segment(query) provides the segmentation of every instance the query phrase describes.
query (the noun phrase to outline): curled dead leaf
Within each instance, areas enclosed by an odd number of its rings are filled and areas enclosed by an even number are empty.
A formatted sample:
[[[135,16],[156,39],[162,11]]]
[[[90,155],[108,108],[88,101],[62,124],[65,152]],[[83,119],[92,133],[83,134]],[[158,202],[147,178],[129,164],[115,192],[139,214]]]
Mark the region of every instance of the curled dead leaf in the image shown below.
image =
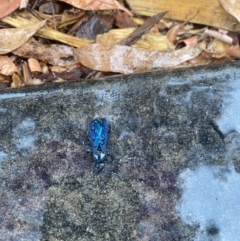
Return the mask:
[[[74,50],[75,61],[81,63],[89,68],[96,70],[111,72],[115,72],[127,74],[130,73],[147,71],[158,68],[168,68],[176,66],[182,63],[199,55],[202,51],[200,48],[196,47],[187,46],[181,49],[168,52],[164,52],[138,49],[127,46],[119,45],[109,46],[101,44],[93,44],[91,45],[86,45]]]
[[[233,44],[233,38],[228,35],[227,36],[227,31],[217,31],[206,28],[204,32],[207,35],[213,37],[222,41],[229,44]]]
[[[198,43],[198,36],[195,35],[195,36],[190,37],[186,39],[179,41],[178,41],[177,45],[180,43],[184,42],[186,46],[190,45],[191,46],[196,46]]]

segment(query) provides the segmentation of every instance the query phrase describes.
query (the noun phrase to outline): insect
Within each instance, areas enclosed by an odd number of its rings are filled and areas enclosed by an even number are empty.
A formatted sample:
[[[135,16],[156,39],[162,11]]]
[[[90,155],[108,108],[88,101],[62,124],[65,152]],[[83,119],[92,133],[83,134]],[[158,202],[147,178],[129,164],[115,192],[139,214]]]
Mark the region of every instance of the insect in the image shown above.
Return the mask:
[[[107,147],[109,136],[109,128],[110,128],[109,124],[105,118],[101,118],[103,119],[96,119],[92,120],[89,124],[88,131],[90,142],[91,142],[92,156],[94,164],[94,171],[92,171],[96,174],[98,173],[105,168],[105,162],[107,153]]]

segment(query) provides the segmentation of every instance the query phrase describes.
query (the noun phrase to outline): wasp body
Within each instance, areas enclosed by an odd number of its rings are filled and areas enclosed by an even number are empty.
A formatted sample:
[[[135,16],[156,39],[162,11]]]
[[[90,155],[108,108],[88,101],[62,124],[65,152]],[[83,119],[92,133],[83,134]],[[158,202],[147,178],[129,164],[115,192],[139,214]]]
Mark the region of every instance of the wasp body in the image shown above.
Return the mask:
[[[106,152],[109,135],[109,124],[105,118],[101,118],[103,119],[95,119],[89,123],[88,132],[91,144],[93,163],[94,161],[94,173],[98,173],[105,168],[105,163],[107,153]]]

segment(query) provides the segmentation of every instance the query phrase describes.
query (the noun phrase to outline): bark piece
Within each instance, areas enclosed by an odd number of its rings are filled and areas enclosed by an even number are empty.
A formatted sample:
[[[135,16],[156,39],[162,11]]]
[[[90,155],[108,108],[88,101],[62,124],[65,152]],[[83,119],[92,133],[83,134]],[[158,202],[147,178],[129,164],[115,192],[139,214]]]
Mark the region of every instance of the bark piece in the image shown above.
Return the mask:
[[[153,16],[144,22],[145,23],[138,28],[131,34],[125,39],[120,42],[119,44],[122,45],[127,45],[129,46],[133,44],[142,37],[143,34],[147,32],[156,24],[161,20],[166,13],[167,12],[162,12]]]
[[[110,16],[106,16],[97,14],[93,14],[93,15],[87,17],[86,21],[83,22],[76,31],[75,36],[79,38],[83,38],[94,40],[98,34],[102,34],[109,31],[112,27],[113,23],[113,18]]]

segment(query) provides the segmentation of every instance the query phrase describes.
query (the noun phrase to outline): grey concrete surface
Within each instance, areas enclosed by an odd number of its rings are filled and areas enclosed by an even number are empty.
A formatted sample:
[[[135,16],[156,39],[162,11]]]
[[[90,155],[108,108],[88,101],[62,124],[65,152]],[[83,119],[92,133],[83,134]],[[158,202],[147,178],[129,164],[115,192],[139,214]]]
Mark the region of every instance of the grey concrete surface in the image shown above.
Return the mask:
[[[28,241],[117,240],[162,240],[166,241],[183,240],[239,240],[238,228],[240,224],[236,217],[240,209],[238,202],[239,198],[240,144],[240,72],[239,63],[146,73],[125,76],[121,75],[87,82],[75,82],[0,91],[0,240],[16,241],[21,240]],[[107,169],[117,173],[117,177],[104,171],[91,179],[93,167],[91,155],[88,151],[89,143],[87,132],[88,123],[93,119],[105,117],[111,124],[110,140],[108,147],[109,156],[106,165]]]

